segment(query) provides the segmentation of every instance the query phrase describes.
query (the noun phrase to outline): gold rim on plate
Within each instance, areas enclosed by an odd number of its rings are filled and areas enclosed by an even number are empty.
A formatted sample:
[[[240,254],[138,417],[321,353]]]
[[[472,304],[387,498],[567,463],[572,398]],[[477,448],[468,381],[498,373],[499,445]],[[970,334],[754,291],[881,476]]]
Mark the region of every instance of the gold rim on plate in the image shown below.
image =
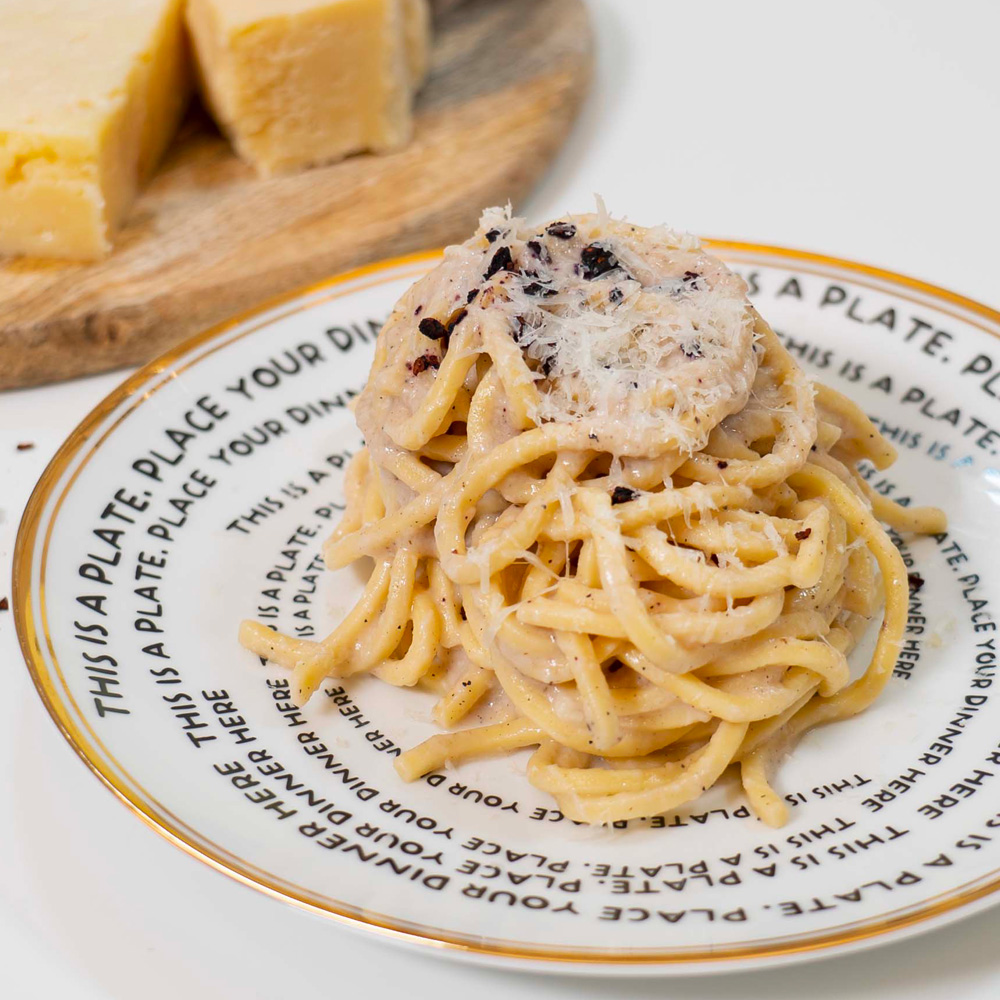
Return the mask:
[[[202,344],[285,304],[326,291],[331,298],[405,277],[441,255],[437,249],[375,263],[279,296],[190,338],[139,369],[96,406],[73,431],[49,463],[32,492],[19,526],[13,561],[13,609],[19,642],[34,684],[53,721],[89,769],[131,811],[156,832],[194,858],[248,886],[303,909],[357,928],[378,932],[394,940],[472,956],[533,962],[617,966],[685,966],[793,957],[849,945],[859,945],[896,931],[913,928],[944,915],[963,916],[957,911],[1000,891],[1000,869],[921,904],[863,923],[849,924],[820,933],[716,948],[634,952],[593,949],[526,949],[523,945],[465,940],[434,928],[416,929],[382,915],[351,912],[343,905],[310,895],[305,889],[280,885],[273,877],[201,837],[149,796],[144,800],[126,779],[128,774],[103,747],[80,712],[80,719],[91,734],[86,736],[60,694],[42,653],[43,639],[58,671],[59,667],[45,621],[39,632],[32,610],[31,568],[43,512],[63,474],[104,420],[131,396],[137,399],[91,447],[91,455],[118,424],[153,394],[146,386],[152,377],[168,372],[171,379],[191,365],[260,327],[254,325],[177,368],[173,364]],[[929,298],[940,311],[1000,338],[1000,311],[940,287],[887,270],[836,257],[756,243],[709,239],[704,243],[725,258],[751,263],[792,265],[801,270],[829,278],[846,271],[855,284],[882,290],[889,284],[903,299],[924,303]],[[377,279],[360,287],[355,283],[374,275]],[[85,461],[63,489],[64,497]],[[50,530],[63,497],[48,520]],[[44,610],[44,579],[38,596]],[[317,305],[311,300],[292,312]],[[44,564],[49,541],[46,537],[42,560]],[[265,323],[275,322],[278,316],[266,316]]]

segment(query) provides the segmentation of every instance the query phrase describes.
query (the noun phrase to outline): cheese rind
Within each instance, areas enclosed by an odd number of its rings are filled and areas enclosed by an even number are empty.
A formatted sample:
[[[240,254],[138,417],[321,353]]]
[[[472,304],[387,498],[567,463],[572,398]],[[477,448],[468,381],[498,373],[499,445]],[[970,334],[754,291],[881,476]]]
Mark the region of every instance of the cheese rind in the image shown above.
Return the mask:
[[[430,19],[425,0],[188,0],[187,20],[194,46],[199,79],[206,101],[241,156],[266,176],[335,160],[360,151],[386,152],[404,145],[412,131],[412,95],[426,71]]]
[[[0,171],[0,254],[44,256],[86,260],[101,256],[110,249],[113,233],[128,211],[143,180],[148,176],[175,130],[190,91],[190,69],[182,22],[182,0],[35,0],[29,5],[16,0],[0,0]]]

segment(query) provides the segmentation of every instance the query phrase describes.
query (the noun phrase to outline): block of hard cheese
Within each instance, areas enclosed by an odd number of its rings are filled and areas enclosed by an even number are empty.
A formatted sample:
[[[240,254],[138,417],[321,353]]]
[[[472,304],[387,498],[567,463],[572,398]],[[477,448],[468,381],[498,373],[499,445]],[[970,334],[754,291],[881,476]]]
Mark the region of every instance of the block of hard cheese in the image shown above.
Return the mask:
[[[125,216],[143,179],[149,174],[175,130],[190,91],[190,64],[184,32],[181,0],[0,0],[0,253],[81,259],[95,258],[110,250],[113,232]]]
[[[403,146],[411,135],[413,94],[426,72],[429,37],[429,11],[426,0],[189,0],[187,14],[202,91],[219,125],[231,139],[240,155],[265,175],[331,162],[359,151],[385,152]]]

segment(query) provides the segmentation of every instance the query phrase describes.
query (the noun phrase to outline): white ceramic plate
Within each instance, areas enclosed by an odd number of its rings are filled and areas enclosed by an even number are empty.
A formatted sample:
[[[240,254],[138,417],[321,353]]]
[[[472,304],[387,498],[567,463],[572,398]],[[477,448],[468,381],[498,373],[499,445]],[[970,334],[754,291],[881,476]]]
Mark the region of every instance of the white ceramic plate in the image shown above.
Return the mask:
[[[904,559],[923,579],[895,676],[877,705],[854,720],[810,733],[777,778],[792,810],[787,828],[772,831],[751,818],[735,785],[726,783],[675,816],[611,830],[574,826],[523,778],[524,755],[469,764],[406,786],[392,770],[393,752],[431,735],[430,697],[365,680],[327,684],[306,709],[293,708],[282,670],[262,665],[235,642],[239,619],[258,616],[303,636],[324,634],[354,601],[360,574],[321,572],[318,551],[342,504],[342,463],[361,441],[345,403],[365,380],[376,331],[401,291],[438,259],[430,255],[391,262],[345,276],[194,339],[133,376],[90,415],[64,445],[40,481],[22,522],[15,562],[15,607],[22,647],[41,696],[66,737],[96,774],[143,820],[193,857],[273,896],[399,941],[432,946],[449,955],[538,968],[597,966],[625,972],[715,972],[843,951],[941,924],[994,902],[1000,883],[1000,697],[993,686],[1000,611],[1000,461],[1000,314],[940,289],[848,262],[757,246],[718,243],[714,248],[748,279],[755,303],[808,368],[857,399],[900,447],[900,462],[872,484],[895,497],[942,505],[952,522],[947,537],[904,540]]]

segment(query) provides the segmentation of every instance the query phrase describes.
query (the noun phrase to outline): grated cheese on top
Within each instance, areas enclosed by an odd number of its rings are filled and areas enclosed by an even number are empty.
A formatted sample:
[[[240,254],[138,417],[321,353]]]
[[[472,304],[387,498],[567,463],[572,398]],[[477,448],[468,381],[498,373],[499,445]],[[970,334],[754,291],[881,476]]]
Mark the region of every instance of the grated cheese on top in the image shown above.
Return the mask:
[[[702,249],[697,239],[662,226],[647,228],[611,218],[599,200],[597,214],[573,215],[536,227],[511,214],[510,207],[486,209],[474,237],[447,250],[443,262],[406,293],[383,332],[384,364],[373,375],[373,387],[382,389],[383,406],[359,405],[358,416],[366,437],[402,424],[428,392],[438,369],[413,360],[425,352],[438,361],[443,350],[481,352],[510,360],[511,340],[519,350],[522,370],[507,375],[512,384],[534,383],[536,393],[530,417],[537,425],[552,422],[585,424],[595,449],[619,456],[654,457],[667,451],[693,452],[703,448],[713,427],[745,406],[757,370],[753,313],[743,280]],[[450,344],[430,341],[418,331],[421,319],[431,317],[442,322],[464,308],[466,314],[452,334]]]

